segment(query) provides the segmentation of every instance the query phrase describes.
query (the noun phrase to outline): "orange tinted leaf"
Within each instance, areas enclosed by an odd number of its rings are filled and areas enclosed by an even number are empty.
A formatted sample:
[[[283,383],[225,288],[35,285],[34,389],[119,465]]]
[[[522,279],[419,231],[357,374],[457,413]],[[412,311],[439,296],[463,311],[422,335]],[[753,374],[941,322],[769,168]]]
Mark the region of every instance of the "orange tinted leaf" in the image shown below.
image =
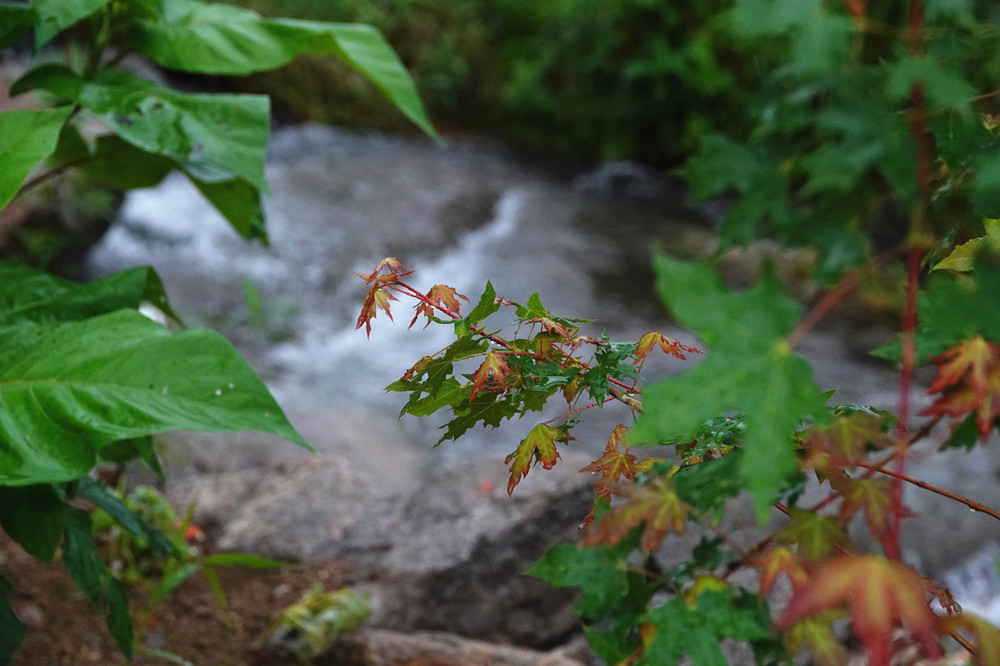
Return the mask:
[[[610,435],[609,440],[603,455],[599,458],[580,470],[580,472],[587,472],[598,473],[602,475],[595,491],[598,496],[610,499],[611,495],[611,485],[623,475],[628,479],[634,478],[636,471],[636,456],[630,454],[627,447],[623,453],[620,448],[625,434],[628,429],[623,424],[619,424]]]
[[[371,273],[365,274],[354,273],[364,280],[366,284],[370,284],[377,279],[383,270],[387,270],[387,275],[382,277],[394,276],[397,277],[408,275],[412,273],[407,267],[403,265],[394,257],[387,257],[380,261]]]
[[[511,371],[502,354],[491,350],[486,356],[485,360],[472,376],[473,383],[470,401],[475,398],[479,391],[483,390],[490,376],[499,385],[500,389],[506,389],[506,375]]]
[[[657,332],[650,332],[643,335],[640,339],[634,356],[640,360],[645,358],[655,345],[659,345],[663,352],[684,360],[686,357],[683,352],[694,353],[703,353],[694,347],[687,346],[682,344],[678,341],[667,337]]]
[[[840,521],[845,525],[859,508],[864,512],[870,533],[884,544],[889,535],[892,506],[891,482],[886,480],[854,480],[840,477],[832,481],[834,489],[844,497],[839,512]],[[908,515],[904,508],[904,515]]]
[[[457,315],[460,310],[459,297],[469,303],[468,297],[458,293],[454,288],[439,284],[432,287],[425,296],[426,300],[421,300],[414,306],[415,314],[409,326],[413,325],[421,315],[426,316],[428,320],[425,326],[429,325],[436,313],[436,305]]]
[[[389,302],[396,299],[388,290],[388,286],[396,282],[395,276],[390,275],[377,278],[369,289],[356,325],[359,329],[363,324],[366,328],[366,333],[370,338],[371,322],[376,316],[377,311],[380,307],[392,321]]]
[[[679,534],[684,533],[688,516],[693,508],[678,497],[673,483],[669,478],[657,477],[642,485],[630,484],[614,492],[626,498],[625,504],[614,507],[603,514],[584,539],[584,545],[618,544],[635,526],[645,524],[640,546],[649,553],[657,549],[668,531],[672,529]]]
[[[778,576],[783,573],[787,576],[792,585],[796,589],[808,580],[808,574],[806,569],[807,563],[805,559],[787,547],[780,546],[769,549],[752,561],[752,566],[760,572],[760,588],[761,594],[766,594],[773,586]]]
[[[960,419],[975,411],[977,426],[984,440],[989,435],[995,419],[1000,412],[1000,345],[986,341],[979,335],[951,348],[933,360],[938,366],[938,376],[929,388],[927,393],[943,392],[942,396],[921,414],[928,415],[947,415]]]
[[[807,431],[802,441],[802,445],[807,451],[807,455],[814,461],[825,458],[836,467],[851,467],[865,460],[868,447],[885,448],[895,443],[893,437],[882,430],[882,419],[875,415],[862,412],[855,412],[848,415],[835,416],[829,427],[814,426]]]
[[[562,430],[545,424],[538,424],[530,432],[526,438],[521,441],[516,450],[505,458],[504,462],[510,464],[510,476],[508,484],[508,493],[511,494],[516,486],[527,474],[536,461],[541,462],[545,469],[551,469],[560,457],[554,443],[560,441],[567,442],[570,438],[569,434]]]
[[[599,458],[580,470],[580,472],[589,472],[602,475],[595,488],[596,499],[606,499],[610,501],[612,484],[623,476],[628,479],[632,479],[637,472],[636,456],[630,454],[628,448],[621,451],[624,436],[628,429],[623,424],[619,424],[610,435],[604,454]],[[581,531],[587,527],[592,522],[597,506],[596,501],[594,506],[588,514],[581,527]]]
[[[973,631],[976,635],[977,640],[976,645],[977,663],[981,666],[1000,666],[1000,629],[978,616],[963,613],[949,618],[944,622],[947,630],[963,629]]]
[[[575,328],[571,330],[565,325],[560,322],[548,317],[540,317],[527,320],[526,323],[539,323],[545,331],[552,335],[565,339],[571,338],[577,331]]]
[[[940,649],[933,636],[941,630],[941,619],[931,610],[927,601],[923,580],[912,568],[877,556],[839,557],[823,562],[813,571],[809,585],[796,590],[785,612],[775,623],[777,631],[786,631],[794,624],[824,611],[847,607],[850,613],[854,632],[865,645],[871,666],[888,666],[891,655],[891,633],[896,626],[903,623],[932,655],[940,655]]]

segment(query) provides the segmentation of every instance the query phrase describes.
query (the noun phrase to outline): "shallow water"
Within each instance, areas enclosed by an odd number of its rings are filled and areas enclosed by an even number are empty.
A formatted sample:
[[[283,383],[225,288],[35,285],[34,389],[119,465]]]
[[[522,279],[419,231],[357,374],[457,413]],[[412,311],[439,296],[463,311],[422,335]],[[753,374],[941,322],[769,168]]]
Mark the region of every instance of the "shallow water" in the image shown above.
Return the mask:
[[[493,431],[478,431],[429,453],[439,421],[410,419],[395,423],[403,397],[382,390],[418,359],[443,347],[451,340],[450,326],[408,330],[410,305],[397,302],[394,323],[379,313],[369,339],[354,327],[365,289],[352,272],[369,271],[382,257],[394,255],[413,270],[412,283],[422,291],[439,282],[453,287],[475,302],[489,278],[499,294],[522,302],[536,290],[550,311],[566,317],[600,318],[587,332],[632,340],[652,328],[694,344],[693,337],[672,327],[651,293],[650,247],[655,240],[669,252],[683,242],[710,242],[711,233],[669,188],[645,202],[596,196],[489,143],[455,142],[446,150],[424,141],[305,126],[278,130],[271,141],[267,174],[272,194],[265,202],[271,246],[242,242],[182,176],[172,177],[156,188],[130,194],[115,226],[92,253],[88,265],[94,276],[141,264],[156,266],[176,308],[190,324],[206,324],[224,333],[247,355],[295,419],[327,423],[331,412],[346,414],[337,437],[363,443],[370,432],[394,432],[431,456],[448,458],[484,448],[505,456],[533,424],[515,424]],[[837,400],[894,408],[897,378],[893,369],[873,362],[862,353],[881,332],[828,330],[809,335],[797,350],[812,361],[821,387],[838,389]],[[996,542],[1000,531],[979,516],[940,514],[918,492],[913,502],[930,516],[912,552],[933,571],[956,566],[978,548]],[[942,485],[954,483],[992,505],[1000,504],[997,455],[951,456],[952,464],[931,463],[926,471]],[[595,453],[603,448],[609,430],[630,416],[615,405],[588,413],[587,424],[576,430],[580,448]],[[684,362],[659,359],[646,364],[649,377],[682,370]],[[983,587],[964,585],[969,601]]]

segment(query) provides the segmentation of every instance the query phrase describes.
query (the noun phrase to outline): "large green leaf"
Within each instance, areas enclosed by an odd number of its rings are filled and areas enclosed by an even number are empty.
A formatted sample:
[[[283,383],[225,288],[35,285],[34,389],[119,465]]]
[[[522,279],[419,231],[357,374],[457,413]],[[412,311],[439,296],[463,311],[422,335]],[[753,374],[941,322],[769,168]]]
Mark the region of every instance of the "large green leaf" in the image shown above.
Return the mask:
[[[719,646],[723,638],[742,640],[768,639],[771,635],[768,627],[770,623],[766,608],[758,602],[757,606],[737,605],[732,602],[732,590],[718,591],[709,589],[701,593],[692,605],[679,595],[672,598],[662,605],[648,612],[643,618],[655,631],[642,657],[637,663],[648,666],[671,666],[678,663],[685,653],[690,656],[692,663],[702,666],[727,666],[728,662]]]
[[[815,384],[809,363],[792,353],[784,339],[799,319],[800,307],[786,296],[775,278],[767,273],[753,290],[740,294],[727,291],[710,267],[658,257],[656,261],[659,294],[678,321],[698,334],[711,350],[705,359],[690,370],[650,386],[643,392],[645,409],[633,432],[634,443],[650,444],[691,439],[708,420],[734,410],[742,413],[746,426],[739,472],[753,497],[759,515],[763,520],[771,503],[797,469],[793,432],[805,420],[825,421],[828,417],[824,395]]]
[[[405,68],[379,31],[368,25],[331,23],[282,19],[264,19],[253,12],[229,6],[205,4],[191,0],[168,0],[159,20],[138,22],[134,41],[136,48],[165,67],[200,73],[241,75],[278,68],[302,53],[334,55],[368,78],[409,118],[430,136],[437,136],[427,117],[415,88]]]
[[[31,5],[37,13],[38,19],[35,29],[35,52],[39,50],[58,33],[82,19],[90,15],[109,3],[111,0],[32,0]]]
[[[246,360],[222,336],[198,328],[175,334],[134,311],[124,310],[83,321],[47,327],[41,336],[36,331],[16,359],[8,357],[0,370],[0,486],[71,480],[84,474],[94,465],[98,449],[112,441],[179,429],[218,431],[257,430],[272,433],[311,449],[308,444],[292,427]]]
[[[42,323],[69,322],[125,308],[137,309],[143,301],[148,301],[172,315],[160,278],[151,267],[132,268],[82,286],[47,273],[0,260],[0,328],[25,320]]]
[[[4,207],[14,197],[32,169],[55,150],[61,129],[72,111],[71,106],[47,110],[14,110],[0,113],[0,208]]]
[[[0,5],[0,48],[8,48],[14,46],[27,31],[35,21],[37,16],[34,10],[30,7],[17,5]]]
[[[44,561],[50,561],[54,556],[64,530],[64,500],[50,483],[22,487],[0,487],[0,526],[9,537],[18,543],[29,554]]]
[[[39,88],[82,105],[102,118],[120,138],[145,151],[172,159],[190,175],[206,182],[219,182],[239,177],[265,192],[264,167],[265,148],[269,133],[269,100],[265,95],[185,94],[167,89],[125,71],[104,70],[92,81],[86,81],[63,65],[50,64],[40,66],[28,72],[11,86],[11,95]]]
[[[62,551],[62,557],[64,565],[92,605],[103,614],[109,630],[119,648],[130,660],[133,654],[134,634],[128,611],[128,598],[101,559],[97,551],[92,537],[90,516],[81,510],[65,506],[65,539]]]
[[[6,664],[11,659],[23,640],[27,628],[16,615],[8,602],[12,592],[12,584],[5,578],[0,575],[0,664]]]

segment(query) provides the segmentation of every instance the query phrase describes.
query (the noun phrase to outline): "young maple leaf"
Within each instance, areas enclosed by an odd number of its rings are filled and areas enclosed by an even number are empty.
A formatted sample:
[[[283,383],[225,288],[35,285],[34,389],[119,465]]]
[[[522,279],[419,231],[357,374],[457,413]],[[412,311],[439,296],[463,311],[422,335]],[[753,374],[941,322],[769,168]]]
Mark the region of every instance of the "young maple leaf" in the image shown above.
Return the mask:
[[[801,445],[806,451],[809,463],[821,473],[828,476],[834,476],[832,468],[853,467],[864,461],[869,447],[880,449],[890,447],[894,442],[893,437],[882,430],[882,420],[879,416],[863,412],[855,412],[850,414],[835,416],[829,426],[813,426],[804,433]]]
[[[667,532],[672,529],[679,534],[684,534],[688,517],[693,508],[678,497],[673,481],[665,477],[657,477],[643,485],[631,484],[617,488],[614,493],[626,498],[625,504],[611,508],[591,528],[584,540],[584,545],[616,544],[626,537],[633,528],[640,524],[645,525],[640,544],[643,550],[652,552],[658,549]]]
[[[376,316],[377,311],[380,307],[392,321],[389,300],[397,300],[388,290],[388,285],[396,283],[396,277],[392,275],[378,277],[369,289],[355,328],[359,329],[363,324],[366,328],[366,333],[370,338],[371,322]]]
[[[457,315],[460,309],[459,298],[469,302],[467,297],[458,293],[454,288],[440,284],[432,287],[425,296],[426,300],[420,300],[415,306],[415,314],[409,326],[411,328],[421,315],[427,316],[426,328],[430,324],[438,306]]]
[[[491,377],[501,390],[506,388],[506,376],[510,373],[510,369],[502,354],[491,350],[486,356],[485,360],[472,376],[473,385],[471,394],[469,400],[473,400],[476,396],[487,384],[487,380]]]
[[[380,261],[371,273],[366,274],[354,273],[359,277],[368,285],[378,278],[383,269],[387,271],[387,276],[381,277],[395,276],[396,278],[413,273],[403,265],[394,257],[387,257]]]
[[[678,341],[667,337],[657,332],[650,332],[645,334],[640,338],[634,355],[637,361],[645,358],[655,345],[659,345],[663,352],[672,355],[681,360],[687,359],[683,352],[694,353],[704,353],[696,348],[684,345]]]
[[[871,666],[888,666],[891,658],[892,631],[899,624],[903,623],[924,646],[932,656],[940,656],[941,652],[934,636],[942,630],[941,619],[930,608],[926,598],[924,581],[913,569],[882,557],[869,555],[856,557],[838,557],[823,562],[813,571],[809,584],[796,590],[784,614],[774,622],[775,629],[780,632],[788,631],[795,623],[822,612],[838,608],[846,608],[850,611],[854,633],[861,639],[867,650]]]
[[[636,456],[630,453],[627,447],[621,452],[621,447],[627,428],[624,424],[619,424],[610,435],[604,454],[580,470],[580,472],[588,472],[602,474],[595,488],[595,503],[581,526],[580,531],[584,530],[593,520],[600,498],[611,500],[612,485],[623,476],[628,479],[633,479],[638,470]]]
[[[510,464],[510,476],[508,484],[508,495],[512,494],[513,490],[522,479],[526,477],[531,467],[536,461],[541,462],[545,469],[551,469],[560,457],[554,443],[558,441],[566,442],[572,439],[568,433],[561,429],[544,424],[538,424],[530,432],[526,438],[521,441],[516,450],[507,456],[504,460],[505,464]]]
[[[890,527],[892,508],[892,483],[887,480],[870,480],[864,479],[854,480],[841,476],[830,479],[832,486],[843,498],[839,511],[840,522],[846,525],[857,510],[861,509],[864,513],[870,533],[884,545],[890,534]],[[903,517],[911,514],[903,507]]]
[[[795,590],[808,580],[808,563],[806,559],[786,546],[771,547],[753,560],[750,565],[759,570],[760,591],[762,595],[766,594],[773,586],[778,576],[784,572]]]
[[[928,393],[943,392],[936,402],[921,413],[925,415],[947,415],[960,419],[975,411],[977,425],[984,441],[992,429],[994,420],[1000,412],[1000,345],[984,340],[980,335],[961,342],[933,359],[938,368],[938,376],[928,389]]]

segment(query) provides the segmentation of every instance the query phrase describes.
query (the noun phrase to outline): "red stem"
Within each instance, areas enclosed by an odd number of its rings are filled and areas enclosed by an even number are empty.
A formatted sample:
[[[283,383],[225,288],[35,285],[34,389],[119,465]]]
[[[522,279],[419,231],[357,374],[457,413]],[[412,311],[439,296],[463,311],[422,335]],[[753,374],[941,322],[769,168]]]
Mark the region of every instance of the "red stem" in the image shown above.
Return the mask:
[[[914,246],[909,252],[907,287],[902,336],[902,367],[900,373],[899,400],[897,431],[897,449],[906,449],[909,441],[909,425],[910,397],[913,371],[916,364],[915,335],[918,320],[917,311],[917,295],[919,283],[921,261],[924,253],[923,249]],[[905,473],[905,455],[898,455],[894,462],[894,471],[898,476],[894,476],[892,488],[892,505],[885,547],[887,557],[894,560],[900,560],[900,525],[905,511],[902,503],[903,485],[902,477]]]

